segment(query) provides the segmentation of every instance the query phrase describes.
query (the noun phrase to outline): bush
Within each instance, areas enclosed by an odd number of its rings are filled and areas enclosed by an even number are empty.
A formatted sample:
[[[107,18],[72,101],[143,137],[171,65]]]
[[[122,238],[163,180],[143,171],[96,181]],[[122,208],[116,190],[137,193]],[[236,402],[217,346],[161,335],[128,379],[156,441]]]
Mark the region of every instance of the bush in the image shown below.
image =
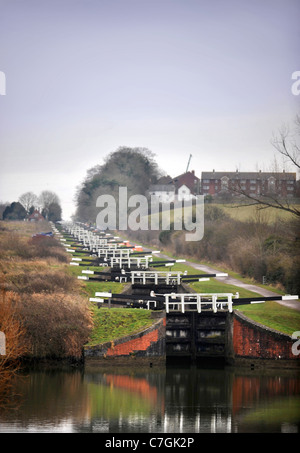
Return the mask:
[[[61,262],[68,262],[68,257],[65,251],[57,241],[56,239],[49,237],[43,237],[38,239],[34,238],[30,239],[28,242],[29,247],[31,247],[33,257],[43,258],[47,258],[52,257],[56,259]]]
[[[12,379],[20,366],[19,360],[21,356],[27,352],[25,340],[25,331],[20,320],[18,315],[19,303],[19,299],[18,295],[12,292],[7,292],[1,289],[0,296],[0,304],[1,308],[0,313],[0,332],[4,334],[5,342],[3,346],[5,349],[5,354],[0,355],[0,407],[3,402],[9,396],[8,392],[12,383]]]
[[[28,294],[42,292],[52,293],[56,291],[59,291],[72,293],[80,290],[80,282],[71,275],[66,273],[62,270],[58,271],[49,270],[48,268],[40,271],[35,270],[33,271],[15,270],[17,271],[9,270],[6,274],[6,282],[4,286],[6,290],[16,291],[21,294],[28,293]]]
[[[88,301],[79,295],[72,294],[72,295],[61,292],[56,292],[49,294],[45,294],[36,293],[29,295],[23,295],[19,313],[26,330],[26,339],[28,343],[29,353],[29,357],[40,358],[66,358],[73,357],[79,359],[82,355],[83,345],[88,341],[92,326],[92,317]]]
[[[159,241],[164,245],[169,244],[171,240],[172,232],[171,230],[164,230],[160,232],[159,237]]]

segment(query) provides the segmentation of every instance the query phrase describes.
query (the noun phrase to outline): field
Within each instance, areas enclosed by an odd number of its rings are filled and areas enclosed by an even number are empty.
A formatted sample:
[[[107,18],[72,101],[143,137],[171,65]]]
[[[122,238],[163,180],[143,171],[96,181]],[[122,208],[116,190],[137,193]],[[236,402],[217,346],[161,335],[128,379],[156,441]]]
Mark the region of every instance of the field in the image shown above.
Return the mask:
[[[269,208],[261,210],[258,210],[256,206],[244,206],[232,204],[213,204],[223,210],[227,215],[234,219],[241,221],[256,220],[259,215],[261,220],[267,223],[273,223],[277,220],[289,220],[292,218],[292,214],[286,211],[274,208]]]
[[[253,320],[272,329],[276,330],[291,336],[294,332],[299,331],[300,325],[300,311],[285,307],[279,304],[274,301],[268,301],[262,304],[256,304],[244,306],[237,306],[236,308],[238,309],[248,317]]]
[[[205,209],[208,210],[212,208],[216,208],[224,212],[229,217],[236,220],[244,222],[249,221],[256,221],[258,218],[265,223],[271,224],[279,220],[289,220],[293,217],[291,213],[286,211],[274,208],[260,209],[256,206],[246,206],[246,205],[230,203],[224,204],[225,203],[211,203],[205,204]],[[182,216],[182,209],[174,209],[176,210],[165,211],[149,216],[149,226],[152,216],[157,221],[158,215],[161,223],[163,218],[166,223],[170,219],[171,224]],[[189,216],[191,212],[190,208],[187,208],[185,215]]]

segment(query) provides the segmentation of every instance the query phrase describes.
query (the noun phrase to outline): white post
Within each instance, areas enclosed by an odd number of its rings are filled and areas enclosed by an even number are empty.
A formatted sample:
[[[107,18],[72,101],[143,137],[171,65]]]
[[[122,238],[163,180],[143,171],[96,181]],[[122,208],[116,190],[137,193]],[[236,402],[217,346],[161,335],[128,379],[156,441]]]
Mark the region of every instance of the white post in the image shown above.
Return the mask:
[[[166,313],[169,313],[169,295],[165,295],[165,301],[166,309]]]
[[[184,296],[184,294],[181,294],[181,310],[183,314],[185,311]]]
[[[201,296],[197,294],[197,309],[198,313],[201,313]]]
[[[212,304],[213,312],[216,313],[217,311],[216,300],[217,302],[217,297],[216,295],[212,295]]]

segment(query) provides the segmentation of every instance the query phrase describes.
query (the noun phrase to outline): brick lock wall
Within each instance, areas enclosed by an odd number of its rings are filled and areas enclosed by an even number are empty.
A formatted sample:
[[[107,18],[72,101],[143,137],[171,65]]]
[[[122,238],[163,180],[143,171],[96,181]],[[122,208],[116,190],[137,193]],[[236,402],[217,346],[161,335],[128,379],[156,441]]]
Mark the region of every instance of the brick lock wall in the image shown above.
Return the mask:
[[[95,346],[86,346],[84,352],[85,359],[102,359],[126,357],[136,356],[137,357],[142,357],[165,358],[165,338],[166,320],[165,315],[156,321],[153,325],[143,331],[142,332],[124,337],[115,341],[109,342]]]
[[[235,314],[233,320],[233,333],[232,331],[233,350],[235,357],[267,359],[299,360],[300,356],[295,356],[292,352],[293,341],[289,336],[257,324],[249,320],[241,314]]]
[[[139,338],[135,338],[126,342],[119,344],[115,346],[113,345],[107,349],[106,355],[107,357],[112,356],[122,356],[131,354],[140,351],[146,351],[150,347],[152,343],[157,342],[158,338],[158,331],[157,329],[144,335]]]

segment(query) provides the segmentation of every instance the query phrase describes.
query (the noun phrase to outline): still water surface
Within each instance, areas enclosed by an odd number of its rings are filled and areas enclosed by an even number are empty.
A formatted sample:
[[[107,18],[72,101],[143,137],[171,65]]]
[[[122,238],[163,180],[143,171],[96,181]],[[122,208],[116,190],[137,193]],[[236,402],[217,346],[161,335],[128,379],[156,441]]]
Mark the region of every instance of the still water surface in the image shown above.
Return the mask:
[[[114,369],[100,369],[95,367],[71,370],[45,370],[31,371],[17,378],[15,389],[18,395],[17,401],[10,407],[0,407],[0,432],[69,432],[139,433],[223,433],[300,432],[300,382],[298,373],[278,371],[268,372],[223,368],[179,367],[169,366],[163,369],[129,370],[124,368]]]

